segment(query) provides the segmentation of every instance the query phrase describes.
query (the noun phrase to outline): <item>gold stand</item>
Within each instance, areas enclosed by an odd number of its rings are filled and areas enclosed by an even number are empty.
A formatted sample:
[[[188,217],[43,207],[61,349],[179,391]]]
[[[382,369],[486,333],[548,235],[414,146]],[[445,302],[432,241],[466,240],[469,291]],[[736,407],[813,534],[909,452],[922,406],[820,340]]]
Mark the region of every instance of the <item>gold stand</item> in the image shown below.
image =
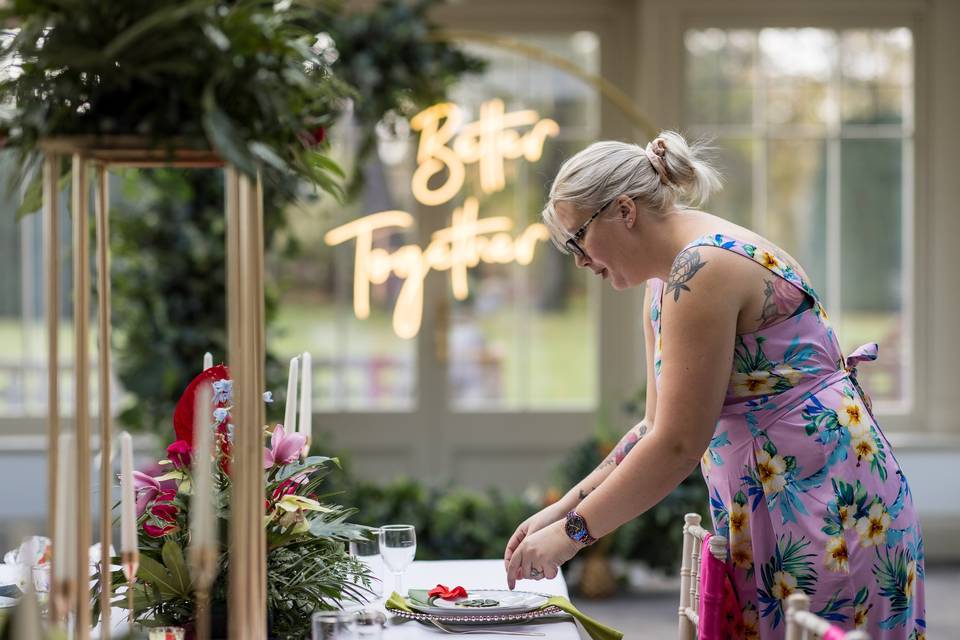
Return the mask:
[[[76,532],[77,565],[74,573],[84,585],[89,574],[88,552],[91,536],[91,459],[89,318],[90,306],[88,163],[95,163],[97,179],[97,237],[99,282],[100,400],[101,414],[102,498],[99,536],[105,553],[101,560],[101,583],[109,592],[110,490],[112,483],[110,460],[109,318],[110,313],[107,173],[111,167],[224,168],[224,161],[204,146],[177,139],[175,150],[151,149],[147,140],[134,137],[101,137],[78,136],[42,140],[39,145],[46,155],[43,174],[46,264],[48,269],[46,290],[49,361],[48,431],[50,446],[48,473],[51,499],[55,498],[56,476],[60,455],[77,455],[75,485],[78,489]],[[265,640],[266,634],[266,543],[261,521],[263,498],[261,436],[265,416],[261,396],[264,385],[264,290],[262,186],[259,177],[254,179],[226,166],[227,269],[229,354],[236,400],[233,420],[236,430],[231,531],[231,565],[229,606],[231,640]],[[59,156],[72,158],[73,277],[76,423],[76,452],[61,452],[56,448],[59,431],[58,366],[59,276],[57,212]],[[75,610],[76,640],[90,640],[91,612],[87,590],[60,584],[53,595],[65,616]],[[103,639],[109,640],[109,593],[104,611]],[[131,595],[137,571],[126,575]]]

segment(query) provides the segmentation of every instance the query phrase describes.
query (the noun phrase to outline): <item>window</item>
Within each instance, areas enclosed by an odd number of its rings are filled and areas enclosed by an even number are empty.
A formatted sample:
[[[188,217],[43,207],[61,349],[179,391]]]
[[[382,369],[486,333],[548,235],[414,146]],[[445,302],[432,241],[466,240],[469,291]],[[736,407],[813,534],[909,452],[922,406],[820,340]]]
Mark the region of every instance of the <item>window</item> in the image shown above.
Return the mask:
[[[913,39],[910,29],[841,29],[804,28],[722,29],[688,29],[684,39],[686,57],[684,115],[687,130],[714,138],[727,186],[711,204],[713,212],[758,231],[793,254],[803,264],[826,305],[846,354],[864,342],[879,342],[881,359],[859,371],[881,412],[909,412],[912,405],[910,343],[912,315],[909,293],[913,191]]]
[[[519,239],[537,225],[550,180],[563,160],[596,138],[599,130],[599,99],[589,86],[557,69],[506,50],[467,43],[468,50],[490,61],[485,73],[465,79],[451,91],[450,101],[461,118],[459,134],[471,123],[503,117],[504,133],[493,152],[477,138],[475,154],[498,153],[549,121],[540,147],[533,139],[520,157],[508,156],[502,162],[466,161],[463,185],[448,197],[426,203],[414,197],[418,144],[424,130],[416,121],[388,117],[379,128],[377,150],[363,168],[365,180],[360,197],[345,207],[324,201],[291,209],[291,235],[304,251],[298,258],[278,262],[273,271],[285,292],[280,302],[274,344],[278,353],[290,355],[308,348],[314,364],[314,403],[317,411],[416,411],[418,400],[429,394],[452,411],[595,408],[597,393],[597,340],[585,273],[578,273],[572,260],[556,251],[544,236],[532,244],[532,261],[520,259]],[[506,220],[505,234],[517,243],[498,258],[496,249],[469,270],[456,296],[450,270],[434,269],[424,281],[421,330],[412,338],[397,336],[397,307],[407,280],[387,271],[369,283],[369,305],[356,302],[357,241],[332,243],[327,232],[384,210],[410,213],[411,226],[394,225],[372,231],[370,273],[377,269],[376,262],[411,245],[426,249],[435,233],[451,225],[454,214]],[[599,41],[593,32],[523,36],[524,41],[561,55],[594,72],[599,70]],[[348,124],[333,131],[338,161],[349,167],[358,137]],[[438,189],[451,175],[443,170],[426,181],[428,189]],[[510,125],[512,114],[526,124]],[[485,236],[495,242],[504,233]]]

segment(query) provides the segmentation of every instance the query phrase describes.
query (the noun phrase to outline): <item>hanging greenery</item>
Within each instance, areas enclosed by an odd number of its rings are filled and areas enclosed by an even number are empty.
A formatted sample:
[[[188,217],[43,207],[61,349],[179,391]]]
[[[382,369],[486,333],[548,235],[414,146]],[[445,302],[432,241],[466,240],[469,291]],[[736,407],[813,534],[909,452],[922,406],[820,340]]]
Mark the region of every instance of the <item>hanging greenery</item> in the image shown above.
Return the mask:
[[[6,31],[0,54],[8,71],[0,81],[0,101],[7,109],[0,123],[6,145],[20,149],[23,172],[17,179],[35,173],[39,144],[44,138],[71,136],[137,136],[151,148],[212,148],[227,161],[252,176],[260,165],[273,173],[296,176],[336,194],[338,168],[321,151],[326,130],[346,98],[356,94],[335,76],[315,43],[317,33],[326,27],[324,14],[290,1],[284,7],[260,0],[14,0],[0,11],[0,20],[17,28]],[[27,199],[25,210],[38,203]]]

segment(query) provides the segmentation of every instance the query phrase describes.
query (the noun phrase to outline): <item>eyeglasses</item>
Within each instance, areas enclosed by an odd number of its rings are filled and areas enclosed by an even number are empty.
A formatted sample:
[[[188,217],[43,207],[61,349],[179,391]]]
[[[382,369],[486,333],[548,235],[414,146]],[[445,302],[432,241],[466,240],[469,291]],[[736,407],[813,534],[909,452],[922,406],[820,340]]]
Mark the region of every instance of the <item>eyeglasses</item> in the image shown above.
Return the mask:
[[[564,244],[567,250],[575,255],[587,259],[587,255],[581,244],[586,232],[587,227],[608,207],[616,200],[616,197],[608,201],[591,215]]]

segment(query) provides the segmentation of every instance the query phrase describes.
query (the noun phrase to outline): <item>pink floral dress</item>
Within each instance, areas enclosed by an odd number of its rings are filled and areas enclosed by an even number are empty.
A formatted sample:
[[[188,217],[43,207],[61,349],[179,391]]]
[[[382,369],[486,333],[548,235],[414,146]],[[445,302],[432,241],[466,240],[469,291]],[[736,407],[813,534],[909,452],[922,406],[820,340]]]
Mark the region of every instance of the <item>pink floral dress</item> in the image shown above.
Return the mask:
[[[865,345],[845,359],[816,292],[795,270],[767,251],[719,233],[700,238],[687,246],[720,247],[762,264],[783,281],[804,291],[808,301],[794,316],[756,332],[736,336],[734,364],[724,406],[700,468],[708,485],[714,530],[729,539],[729,557],[745,625],[745,638],[783,638],[785,629],[785,598],[797,590],[811,597],[811,611],[846,629],[861,628],[875,639],[924,639],[923,540],[908,484],[856,378],[856,364],[877,358],[876,344]],[[661,365],[660,319],[664,282],[654,279],[651,317],[655,335],[655,371],[659,381]]]

